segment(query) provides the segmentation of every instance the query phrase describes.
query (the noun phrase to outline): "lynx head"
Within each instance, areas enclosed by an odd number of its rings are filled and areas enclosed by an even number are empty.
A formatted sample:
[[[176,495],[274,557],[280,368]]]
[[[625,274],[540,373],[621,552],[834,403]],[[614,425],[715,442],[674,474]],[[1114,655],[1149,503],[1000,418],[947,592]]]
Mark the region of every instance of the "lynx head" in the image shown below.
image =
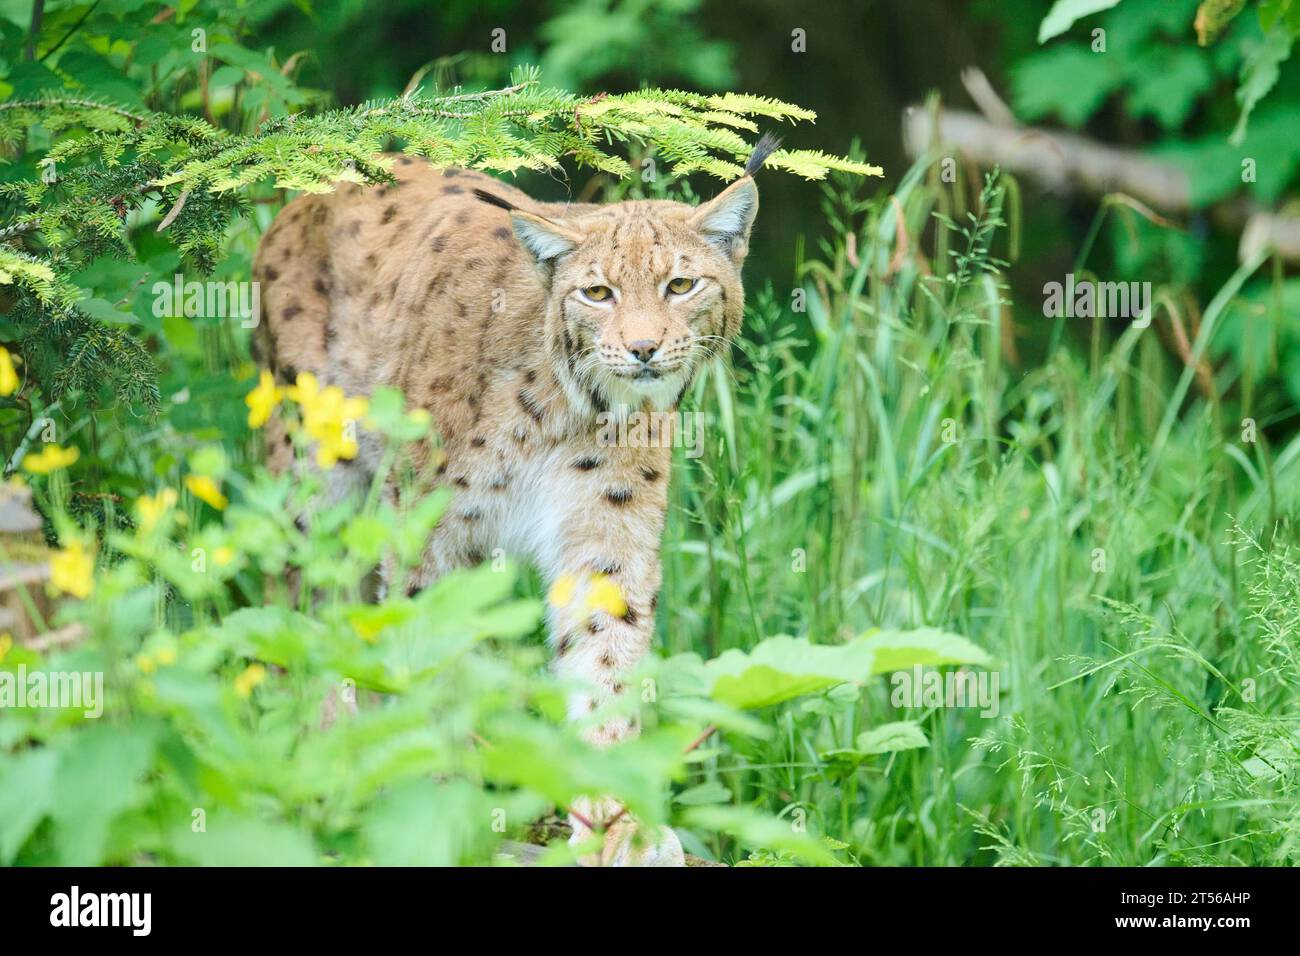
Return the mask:
[[[626,201],[556,220],[513,208],[510,213],[515,236],[537,265],[549,290],[545,332],[561,379],[576,395],[596,395],[602,404],[665,409],[676,405],[701,364],[724,348],[740,329],[743,307],[741,270],[759,203],[753,174],[779,143],[765,136],[756,147],[743,175],[714,198],[696,207],[672,201]]]

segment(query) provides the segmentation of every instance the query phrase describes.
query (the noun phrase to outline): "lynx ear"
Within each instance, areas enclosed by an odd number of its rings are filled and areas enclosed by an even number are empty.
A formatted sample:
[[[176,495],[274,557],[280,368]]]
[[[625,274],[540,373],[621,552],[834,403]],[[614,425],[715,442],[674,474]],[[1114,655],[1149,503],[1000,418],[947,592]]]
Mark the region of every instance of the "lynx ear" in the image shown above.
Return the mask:
[[[475,189],[474,193],[479,200],[507,211],[510,215],[515,236],[538,264],[546,264],[574,249],[583,237],[564,224],[524,211],[509,201],[486,190]]]
[[[513,230],[520,243],[539,264],[548,263],[572,251],[581,242],[581,235],[560,223],[516,209],[511,214]]]
[[[752,175],[745,175],[729,186],[715,198],[700,206],[690,217],[689,223],[708,239],[737,260],[742,259],[746,252],[750,233],[758,208],[758,191]]]

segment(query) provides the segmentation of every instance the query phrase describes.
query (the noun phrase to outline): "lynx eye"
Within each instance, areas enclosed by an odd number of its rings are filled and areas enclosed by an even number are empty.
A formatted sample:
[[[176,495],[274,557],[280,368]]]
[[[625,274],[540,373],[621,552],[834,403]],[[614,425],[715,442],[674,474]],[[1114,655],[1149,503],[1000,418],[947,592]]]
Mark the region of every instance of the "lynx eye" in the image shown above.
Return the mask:
[[[684,294],[692,290],[696,284],[696,279],[688,277],[677,277],[669,281],[667,287],[670,292],[677,295]]]
[[[590,301],[595,302],[602,302],[607,301],[612,298],[613,292],[608,286],[600,285],[595,285],[581,289],[581,294]]]

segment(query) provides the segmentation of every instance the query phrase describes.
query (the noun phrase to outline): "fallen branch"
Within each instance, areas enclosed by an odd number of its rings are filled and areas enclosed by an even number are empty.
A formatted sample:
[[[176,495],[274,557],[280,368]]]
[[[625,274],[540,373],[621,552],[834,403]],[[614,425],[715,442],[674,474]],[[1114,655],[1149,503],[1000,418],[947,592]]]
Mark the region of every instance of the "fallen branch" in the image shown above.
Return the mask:
[[[936,147],[951,148],[982,166],[995,167],[1033,179],[1052,190],[1101,196],[1120,192],[1165,213],[1183,215],[1193,212],[1189,178],[1183,169],[1132,150],[1106,145],[1079,135],[1041,128],[1005,125],[970,111],[942,109],[934,112],[919,106],[906,109],[903,120],[904,147],[913,159]],[[1271,210],[1251,200],[1237,199],[1218,203],[1207,210],[1217,225],[1241,233],[1239,256],[1244,262],[1261,249],[1270,248],[1286,261],[1300,261],[1300,216]]]

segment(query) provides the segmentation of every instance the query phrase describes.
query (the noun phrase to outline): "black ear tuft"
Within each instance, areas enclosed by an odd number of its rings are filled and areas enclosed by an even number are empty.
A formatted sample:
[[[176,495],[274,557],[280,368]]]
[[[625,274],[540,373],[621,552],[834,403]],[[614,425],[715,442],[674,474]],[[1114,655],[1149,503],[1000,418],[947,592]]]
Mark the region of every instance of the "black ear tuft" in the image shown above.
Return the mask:
[[[746,163],[744,175],[753,176],[763,165],[770,155],[780,147],[782,141],[780,137],[768,132],[763,135],[754,147]]]
[[[476,197],[481,201],[508,211],[513,211],[518,208],[514,204],[503,198],[485,190],[475,188],[473,191]]]

